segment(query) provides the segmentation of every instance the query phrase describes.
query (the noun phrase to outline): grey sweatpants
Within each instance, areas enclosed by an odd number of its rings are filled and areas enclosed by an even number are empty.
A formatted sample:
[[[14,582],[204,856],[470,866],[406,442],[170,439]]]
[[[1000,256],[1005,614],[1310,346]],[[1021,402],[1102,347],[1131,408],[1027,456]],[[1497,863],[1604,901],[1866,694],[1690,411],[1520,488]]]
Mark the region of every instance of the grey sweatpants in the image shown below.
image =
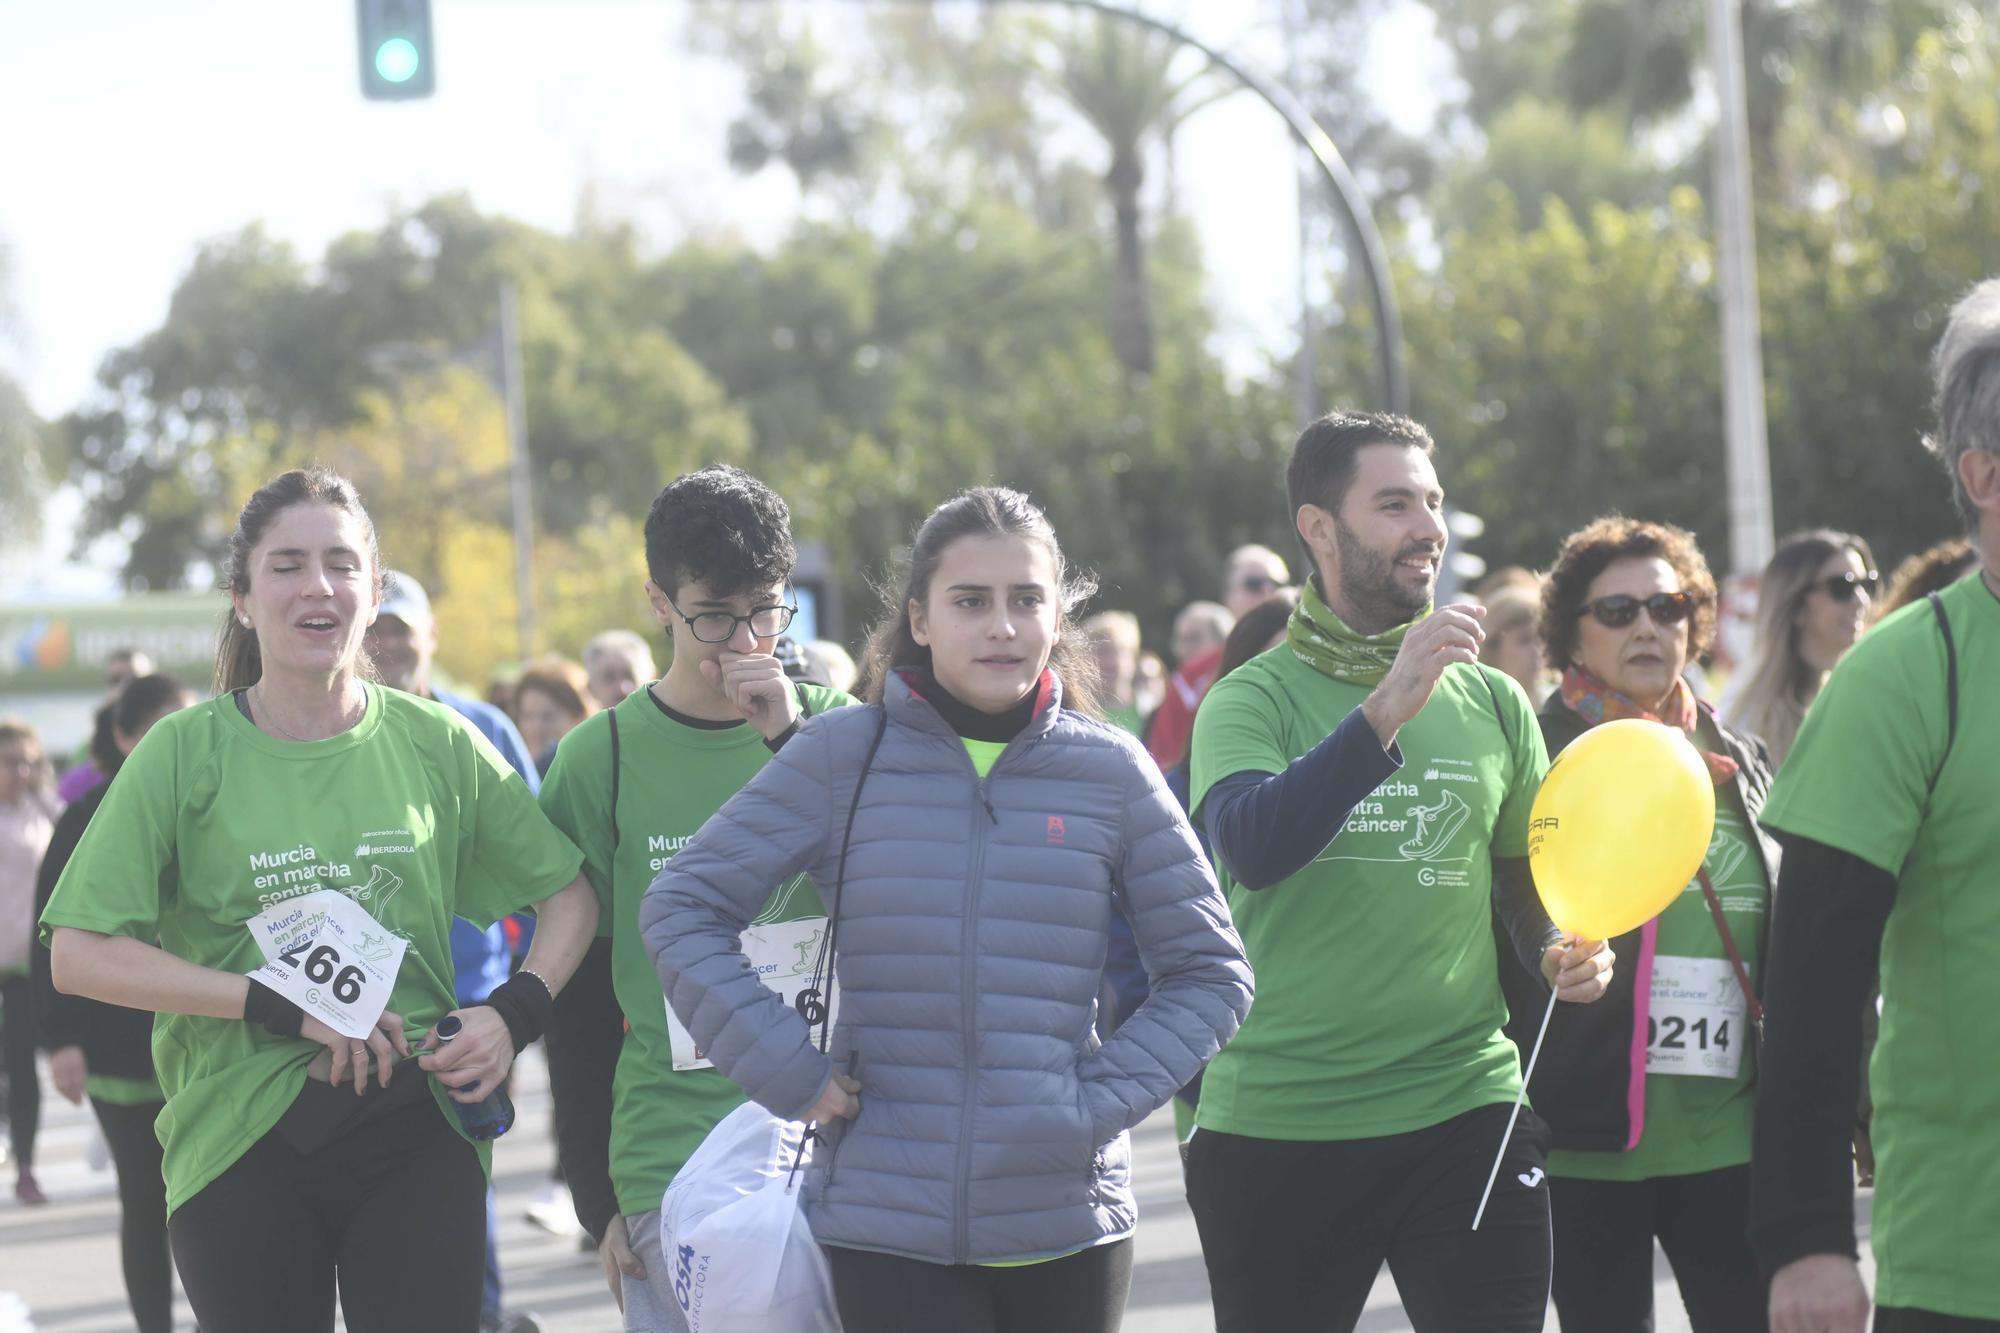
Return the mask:
[[[621,1274],[625,1333],[689,1333],[678,1301],[673,1294],[670,1265],[661,1250],[660,1213],[656,1209],[626,1216],[630,1248],[647,1272],[643,1281]]]

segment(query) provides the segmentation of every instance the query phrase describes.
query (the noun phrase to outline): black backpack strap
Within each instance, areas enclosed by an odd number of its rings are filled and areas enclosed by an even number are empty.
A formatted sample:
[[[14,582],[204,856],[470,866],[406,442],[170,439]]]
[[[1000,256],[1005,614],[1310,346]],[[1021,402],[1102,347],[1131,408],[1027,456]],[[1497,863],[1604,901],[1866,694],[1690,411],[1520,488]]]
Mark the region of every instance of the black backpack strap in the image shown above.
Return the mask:
[[[1930,592],[1927,597],[1936,618],[1945,649],[1947,672],[1946,691],[1948,726],[1946,747],[1931,781],[1931,788],[1934,792],[1955,740],[1958,717],[1958,672],[1955,640],[1945,608],[1938,593]]]
[[[614,858],[620,838],[617,813],[620,784],[620,740],[615,706],[607,712],[610,740],[610,797],[609,814],[611,829],[611,848]]]
[[[1489,668],[1483,663],[1475,667],[1486,686],[1493,704],[1498,722],[1508,748],[1509,759],[1511,764],[1514,754],[1514,736],[1504,708],[1489,672],[1498,668]]]

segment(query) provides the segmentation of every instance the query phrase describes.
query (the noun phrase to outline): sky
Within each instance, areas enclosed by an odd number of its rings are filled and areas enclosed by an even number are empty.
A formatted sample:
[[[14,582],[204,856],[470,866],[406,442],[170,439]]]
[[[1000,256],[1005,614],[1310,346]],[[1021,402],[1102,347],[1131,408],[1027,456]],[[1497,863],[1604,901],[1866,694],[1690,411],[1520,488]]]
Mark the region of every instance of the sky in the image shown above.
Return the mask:
[[[0,361],[44,417],[55,418],[84,402],[102,356],[156,328],[199,243],[257,221],[310,257],[343,232],[377,225],[390,210],[447,190],[466,190],[479,207],[558,231],[569,228],[586,191],[599,211],[630,216],[661,251],[693,232],[732,232],[759,246],[780,237],[798,201],[789,176],[775,168],[746,179],[729,169],[721,150],[741,85],[726,65],[688,55],[679,37],[689,9],[679,0],[434,0],[438,93],[425,101],[371,104],[360,96],[354,6],[346,0],[0,0],[0,243],[11,252],[13,327],[0,331]],[[1279,119],[1247,94],[1220,102],[1184,128],[1177,152],[1182,201],[1201,231],[1213,276],[1211,294],[1228,352],[1241,356],[1285,347],[1297,314],[1296,158]],[[1407,129],[1427,123],[1450,65],[1418,6],[1401,5],[1372,34],[1377,100]],[[79,566],[67,561],[79,502],[62,494],[49,507],[44,548],[0,563],[0,597],[106,595],[116,550],[102,547]],[[1272,30],[1242,26],[1253,5],[1136,0],[1272,70],[1283,53]]]

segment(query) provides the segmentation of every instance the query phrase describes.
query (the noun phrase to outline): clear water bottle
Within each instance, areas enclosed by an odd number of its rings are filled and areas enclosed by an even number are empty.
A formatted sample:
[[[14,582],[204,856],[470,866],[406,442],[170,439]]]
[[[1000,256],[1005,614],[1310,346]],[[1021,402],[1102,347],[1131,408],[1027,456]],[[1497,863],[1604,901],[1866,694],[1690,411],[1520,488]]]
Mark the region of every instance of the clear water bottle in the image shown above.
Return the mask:
[[[477,1141],[489,1141],[498,1138],[510,1129],[515,1119],[515,1109],[506,1091],[504,1080],[478,1103],[466,1103],[452,1099],[451,1104],[468,1136]],[[447,1015],[439,1020],[434,1029],[440,1049],[454,1040],[462,1030],[462,1021],[455,1015]]]

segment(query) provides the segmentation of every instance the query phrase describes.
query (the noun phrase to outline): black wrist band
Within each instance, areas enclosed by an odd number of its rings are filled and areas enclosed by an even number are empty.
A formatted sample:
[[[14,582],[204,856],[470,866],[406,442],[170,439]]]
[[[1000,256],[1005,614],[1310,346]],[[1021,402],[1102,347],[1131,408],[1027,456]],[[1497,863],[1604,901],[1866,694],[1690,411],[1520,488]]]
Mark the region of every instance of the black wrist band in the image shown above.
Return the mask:
[[[517,1054],[545,1032],[552,1014],[553,999],[546,985],[532,972],[522,970],[494,989],[482,1003],[494,1008],[506,1024]]]
[[[305,1012],[290,1000],[253,977],[249,979],[243,1014],[244,1021],[259,1024],[275,1036],[295,1038],[301,1036]]]

